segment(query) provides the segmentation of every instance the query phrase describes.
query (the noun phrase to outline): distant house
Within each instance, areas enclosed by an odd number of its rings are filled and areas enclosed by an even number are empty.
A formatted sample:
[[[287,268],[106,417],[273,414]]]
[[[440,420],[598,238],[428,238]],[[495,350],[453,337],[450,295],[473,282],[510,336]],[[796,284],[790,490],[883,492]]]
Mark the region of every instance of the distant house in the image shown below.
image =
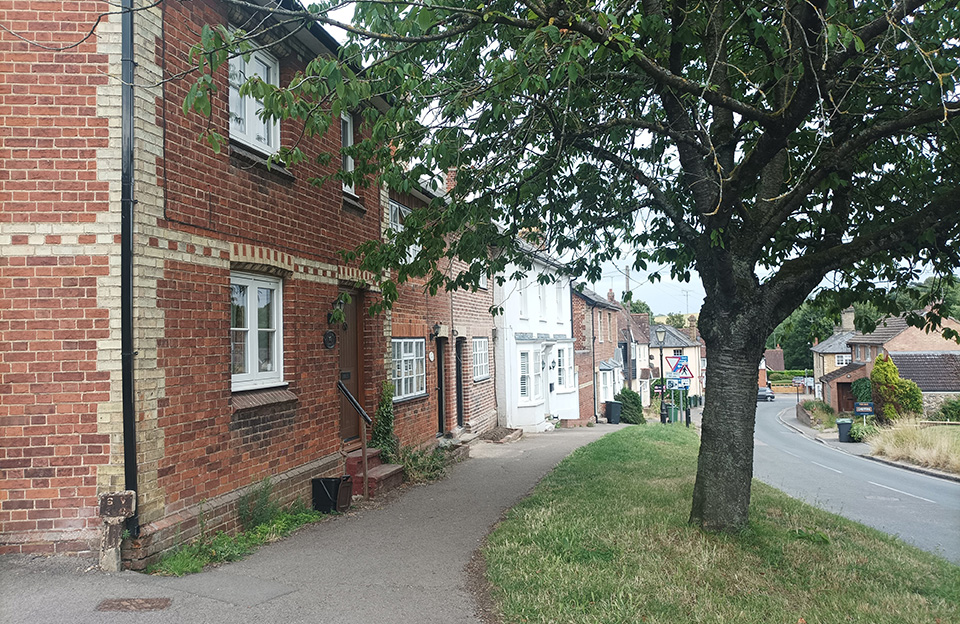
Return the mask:
[[[940,352],[894,352],[890,354],[902,378],[913,380],[920,388],[923,393],[925,413],[929,414],[937,411],[944,401],[960,396],[960,351],[942,351]]]
[[[572,307],[577,369],[579,373],[579,385],[580,397],[579,418],[583,423],[605,415],[605,402],[613,400],[623,383],[623,364],[618,346],[619,335],[618,326],[619,305],[582,286],[573,290]]]
[[[939,368],[951,369],[956,356],[960,354],[960,343],[944,339],[940,331],[928,332],[908,325],[903,317],[893,317],[881,322],[874,331],[868,334],[853,332],[846,340],[849,350],[849,363],[820,377],[824,401],[839,412],[852,411],[854,403],[850,385],[858,379],[869,377],[875,361],[880,354],[889,355],[896,364],[898,360],[906,364],[899,376],[915,381],[919,387],[922,381],[930,387],[943,387],[936,380],[940,378]],[[925,396],[924,411],[934,410],[936,401],[942,402],[942,397],[931,396],[929,400]],[[960,323],[952,319],[944,319],[943,325],[960,331]]]
[[[654,380],[658,379],[661,375],[668,378],[670,374],[672,358],[686,357],[691,377],[688,395],[703,395],[705,380],[704,358],[702,358],[702,345],[683,331],[668,325],[655,324],[650,327],[650,365],[654,372]],[[664,337],[662,342],[657,338],[658,330],[663,330]],[[664,370],[661,374],[661,358]]]
[[[633,314],[620,304],[617,316],[619,335],[618,347],[621,352],[621,359],[623,363],[624,386],[640,394],[644,406],[648,406],[651,400],[650,395],[650,388],[651,372],[649,366],[649,314]],[[608,300],[612,299],[612,290],[608,295]]]
[[[559,275],[560,264],[547,256],[530,251],[534,265],[524,278],[517,280],[509,278],[502,284],[494,284],[494,300],[504,311],[495,318],[496,329],[495,354],[498,421],[501,425],[531,432],[544,431],[554,426],[553,420],[576,420],[580,415],[571,318],[570,280]],[[511,265],[506,268],[505,275],[510,276],[519,269]]]

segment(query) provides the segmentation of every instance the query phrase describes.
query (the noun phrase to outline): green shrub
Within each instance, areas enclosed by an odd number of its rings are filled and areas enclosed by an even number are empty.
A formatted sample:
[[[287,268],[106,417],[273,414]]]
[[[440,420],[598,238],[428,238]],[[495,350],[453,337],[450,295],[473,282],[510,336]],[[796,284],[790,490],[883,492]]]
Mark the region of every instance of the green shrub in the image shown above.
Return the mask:
[[[872,384],[869,378],[862,378],[854,381],[851,385],[851,392],[856,402],[868,402],[872,401]]]
[[[820,400],[811,399],[802,401],[802,407],[812,413],[817,412],[821,412],[829,414],[834,414],[833,408],[828,404]]]
[[[404,470],[404,479],[408,482],[419,483],[438,480],[445,475],[447,464],[447,455],[441,448],[435,448],[428,450],[406,447],[399,450],[396,461],[402,465]]]
[[[923,414],[923,403],[922,392],[916,383],[910,379],[899,378],[896,384],[896,394],[899,411],[902,414],[908,413],[919,414]]]
[[[943,403],[938,411],[930,418],[933,420],[955,422],[960,422],[960,398],[947,400]]]
[[[636,392],[626,387],[621,389],[614,398],[618,401],[622,403],[621,420],[626,423],[633,424],[643,424],[645,421],[641,396]]]
[[[394,432],[394,413],[393,404],[394,388],[392,382],[383,382],[381,396],[375,414],[371,435],[370,446],[381,450],[381,460],[385,463],[391,463],[398,457],[399,441]]]
[[[791,369],[793,370],[775,371],[768,371],[768,381],[772,382],[777,381],[785,381],[792,382],[794,377],[805,377],[810,371],[810,369],[805,370],[801,369]]]
[[[237,511],[239,523],[245,532],[259,525],[271,522],[280,512],[280,508],[270,500],[272,486],[268,476],[255,488],[240,496],[237,502]]]
[[[897,385],[900,378],[898,370],[890,357],[882,354],[877,358],[870,377],[872,384],[872,396],[874,404],[874,410],[884,421],[894,420],[900,415],[897,406]]]
[[[855,442],[862,442],[866,438],[877,433],[879,429],[874,421],[874,417],[868,417],[865,422],[855,420],[850,431],[850,438]]]

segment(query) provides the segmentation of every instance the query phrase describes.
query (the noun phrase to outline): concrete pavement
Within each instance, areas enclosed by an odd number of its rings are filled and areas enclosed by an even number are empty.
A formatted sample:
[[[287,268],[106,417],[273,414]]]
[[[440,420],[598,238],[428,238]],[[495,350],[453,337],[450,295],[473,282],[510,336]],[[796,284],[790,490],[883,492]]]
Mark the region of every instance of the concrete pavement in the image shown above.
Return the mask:
[[[481,621],[466,571],[475,550],[505,510],[519,502],[545,474],[572,451],[626,425],[601,424],[594,427],[559,430],[526,436],[510,444],[474,443],[470,459],[452,467],[444,481],[410,488],[382,505],[351,512],[305,528],[285,540],[263,547],[247,559],[181,578],[156,577],[133,572],[103,573],[87,560],[59,557],[0,556],[0,624],[113,623],[298,623],[351,624],[363,622],[473,624]],[[105,600],[129,599],[119,605],[133,608],[164,607],[155,611],[120,612],[96,610]]]

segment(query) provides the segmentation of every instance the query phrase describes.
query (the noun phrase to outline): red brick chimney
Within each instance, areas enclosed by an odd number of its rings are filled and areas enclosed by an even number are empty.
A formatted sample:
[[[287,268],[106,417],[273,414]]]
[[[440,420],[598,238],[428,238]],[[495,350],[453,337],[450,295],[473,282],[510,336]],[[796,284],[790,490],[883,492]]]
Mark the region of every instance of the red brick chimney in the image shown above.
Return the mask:
[[[608,290],[608,294],[607,297],[610,302],[614,302],[616,301],[614,292],[612,288]]]
[[[457,172],[456,168],[452,167],[448,169],[446,176],[446,192],[449,193],[455,188],[456,184]]]

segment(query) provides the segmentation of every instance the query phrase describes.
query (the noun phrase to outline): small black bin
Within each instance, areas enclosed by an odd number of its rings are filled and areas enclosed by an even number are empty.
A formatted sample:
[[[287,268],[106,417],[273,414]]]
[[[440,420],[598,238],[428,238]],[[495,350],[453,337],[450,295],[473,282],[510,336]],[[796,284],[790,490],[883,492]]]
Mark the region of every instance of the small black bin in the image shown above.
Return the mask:
[[[329,513],[333,511],[346,511],[350,506],[352,491],[350,476],[312,479],[312,487],[313,509],[323,513]]]
[[[609,424],[619,424],[621,415],[622,403],[617,401],[606,401],[606,417]]]
[[[837,418],[836,422],[838,429],[838,434],[839,442],[845,443],[849,443],[853,442],[850,433],[852,426],[853,420],[849,418]]]

